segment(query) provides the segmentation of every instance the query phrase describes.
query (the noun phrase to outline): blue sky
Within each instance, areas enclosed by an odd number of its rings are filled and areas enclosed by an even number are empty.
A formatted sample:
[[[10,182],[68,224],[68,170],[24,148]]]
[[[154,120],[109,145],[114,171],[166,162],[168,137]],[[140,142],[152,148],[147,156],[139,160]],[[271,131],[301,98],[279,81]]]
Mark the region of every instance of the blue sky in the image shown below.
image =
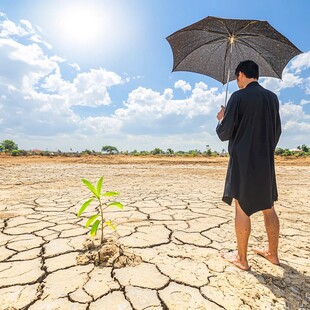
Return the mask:
[[[102,145],[113,145],[122,151],[151,150],[157,147],[164,149],[171,148],[175,151],[197,149],[204,151],[207,145],[216,150],[227,149],[227,144],[220,142],[215,133],[216,115],[225,98],[225,87],[220,83],[206,76],[187,72],[171,72],[173,59],[170,47],[165,38],[177,30],[208,16],[232,18],[267,20],[271,25],[288,38],[304,53],[290,61],[284,71],[282,80],[263,78],[259,82],[279,95],[283,132],[278,146],[292,148],[302,144],[310,145],[310,21],[309,17],[310,5],[309,0],[238,1],[206,0],[116,0],[112,1],[98,0],[0,0],[0,140],[13,139],[21,149],[68,150],[81,151],[86,149],[101,150]],[[229,84],[230,93],[237,89],[235,81]]]

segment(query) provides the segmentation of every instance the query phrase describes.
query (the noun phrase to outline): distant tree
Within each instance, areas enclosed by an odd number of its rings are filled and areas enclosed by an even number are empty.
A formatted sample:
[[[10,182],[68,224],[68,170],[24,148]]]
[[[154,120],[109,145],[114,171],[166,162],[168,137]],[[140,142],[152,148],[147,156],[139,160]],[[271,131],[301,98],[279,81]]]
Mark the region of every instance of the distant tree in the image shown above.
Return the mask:
[[[306,146],[308,145],[303,144],[301,147],[301,149],[302,151],[307,153],[308,152],[310,151],[310,147]]]
[[[18,156],[19,155],[19,151],[17,150],[12,150],[11,153],[12,156]]]
[[[5,140],[1,142],[0,148],[5,152],[12,152],[14,150],[18,150],[18,146],[14,141],[10,140]]]
[[[285,149],[281,148],[276,148],[275,151],[275,155],[283,155],[285,151]]]
[[[196,149],[194,150],[190,150],[187,152],[186,153],[193,156],[197,156],[198,154],[198,150]]]
[[[149,155],[149,152],[145,150],[144,151],[140,151],[139,154],[144,156]]]
[[[212,151],[210,147],[206,152],[206,156],[212,156]]]
[[[152,156],[153,155],[156,155],[163,154],[163,153],[162,149],[158,148],[155,148],[155,149],[151,151]]]
[[[283,155],[286,156],[290,156],[294,155],[294,152],[289,150],[290,149],[285,149]]]
[[[91,153],[93,152],[87,149],[84,150],[80,153],[82,154],[85,155],[83,154],[89,155],[93,154]]]
[[[168,148],[166,152],[166,153],[170,155],[174,154],[174,151],[170,148]]]
[[[117,154],[119,153],[118,149],[114,146],[111,146],[108,145],[104,146],[103,146],[101,150],[103,151],[101,152],[105,152],[110,154],[108,155]]]

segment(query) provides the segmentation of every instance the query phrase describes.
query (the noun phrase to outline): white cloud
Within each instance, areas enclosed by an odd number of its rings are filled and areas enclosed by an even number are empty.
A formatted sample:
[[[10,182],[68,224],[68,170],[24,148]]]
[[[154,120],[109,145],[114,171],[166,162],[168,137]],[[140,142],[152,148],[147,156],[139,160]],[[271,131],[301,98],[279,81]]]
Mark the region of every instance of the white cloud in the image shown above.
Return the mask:
[[[291,103],[288,103],[280,105],[280,112],[282,121],[295,120],[293,121],[301,120],[307,117],[303,110],[303,107],[300,105],[293,104]]]
[[[184,91],[183,92],[191,91],[192,87],[191,89],[191,85],[183,80],[179,80],[175,82],[174,87],[176,88],[180,88]]]
[[[29,32],[29,31],[19,25],[17,25],[13,22],[9,20],[5,19],[4,19],[1,24],[1,28],[0,37],[2,37],[6,38],[12,36],[24,36],[30,33]]]
[[[69,82],[62,79],[59,69],[55,71],[55,73],[51,74],[45,78],[44,82],[41,87],[50,92],[56,93],[61,96],[63,100],[68,106],[77,105],[89,106],[94,107],[100,105],[107,105],[111,103],[111,100],[107,89],[112,86],[117,85],[121,82],[121,78],[117,74],[100,69],[91,69],[90,71],[79,74],[74,78],[73,82]]]
[[[310,124],[305,122],[299,122],[291,120],[290,120],[283,125],[283,129],[286,131],[292,130],[296,134],[298,131],[303,133],[306,134],[310,133]]]
[[[125,107],[115,111],[115,117],[123,121],[125,130],[129,132],[139,134],[143,133],[166,134],[171,134],[191,132],[199,132],[204,125],[208,129],[213,131],[216,125],[215,112],[223,102],[225,94],[218,92],[216,88],[208,89],[205,83],[198,83],[192,91],[190,96],[185,99],[173,99],[173,91],[169,88],[164,90],[163,95],[151,89],[140,87],[134,90],[129,94],[126,102],[124,103]]]
[[[302,105],[299,105],[291,103],[280,104],[280,111],[282,126],[282,134],[280,140],[279,147],[296,147],[301,144],[309,144],[309,139],[310,127],[310,115],[305,112]]]
[[[300,101],[300,105],[305,105],[310,103],[310,100],[307,100],[303,99]]]
[[[25,28],[23,29],[28,30],[29,33],[33,33],[34,31],[31,23],[30,22],[30,21],[23,19],[21,21],[20,19],[20,24]]]
[[[66,61],[66,59],[57,55],[56,55],[49,57],[50,60],[60,63],[62,63]]]
[[[85,134],[86,133],[90,134],[97,131],[98,132],[102,134],[118,134],[122,127],[123,122],[119,120],[111,117],[89,117],[85,119],[79,124],[84,128],[80,131]]]
[[[292,88],[301,85],[303,81],[303,79],[297,75],[294,74],[288,71],[288,69],[284,69],[282,77],[282,80],[274,78],[262,78],[261,85],[277,94],[279,97],[281,90],[282,90],[286,88]]]
[[[50,57],[46,55],[40,46],[34,43],[28,45],[24,45],[11,39],[0,39],[0,45],[7,58],[7,63],[11,62],[10,67],[14,69],[11,78],[11,84],[19,87],[25,95],[25,98],[41,99],[44,101],[48,100],[51,96],[50,92],[55,92],[63,97],[64,103],[68,105],[81,105],[90,106],[107,105],[112,103],[108,92],[108,88],[121,83],[122,81],[121,77],[115,73],[101,69],[92,69],[88,72],[84,72],[77,75],[74,79],[72,83],[62,79],[58,63],[67,61],[64,58],[54,55]],[[40,87],[49,93],[40,92]],[[2,69],[0,67],[0,75]],[[22,65],[17,64],[22,62]]]
[[[4,38],[27,37],[29,40],[38,44],[41,44],[50,49],[53,47],[51,45],[42,39],[41,35],[39,35],[33,27],[30,21],[23,19],[18,23],[17,24],[10,20],[8,18],[4,13],[0,12],[0,37]]]
[[[70,66],[76,70],[76,71],[80,71],[81,70],[80,66],[76,63],[70,63],[69,66]]]
[[[308,95],[310,95],[310,77],[306,78],[304,80],[303,86],[305,90],[305,93]]]
[[[304,70],[308,68],[310,68],[310,51],[298,55],[295,59],[293,59],[289,68],[295,71],[295,73],[299,73]]]
[[[66,81],[62,78],[58,67],[53,73],[45,77],[43,83],[39,86],[46,92],[39,92],[34,89],[30,93],[33,98],[40,98],[45,101],[49,98],[61,99],[66,106],[81,106],[96,107],[102,105],[108,105],[112,102],[108,90],[111,87],[120,84],[122,81],[121,77],[115,73],[101,69],[92,69],[88,72],[84,72],[77,75],[72,82]]]
[[[120,76],[113,72],[104,70],[105,69],[92,69],[88,72],[84,72],[77,75],[72,84],[70,88],[69,98],[68,98],[71,105],[97,106],[100,105],[108,105],[112,102],[110,96],[108,92],[108,88],[119,84],[123,81]]]

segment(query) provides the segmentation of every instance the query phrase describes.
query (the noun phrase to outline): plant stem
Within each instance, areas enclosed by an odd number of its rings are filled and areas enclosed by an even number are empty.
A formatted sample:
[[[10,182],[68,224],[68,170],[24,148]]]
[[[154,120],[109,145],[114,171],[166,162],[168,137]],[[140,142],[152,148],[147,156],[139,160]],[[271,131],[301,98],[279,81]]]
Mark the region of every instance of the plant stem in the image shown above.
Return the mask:
[[[102,246],[103,242],[103,232],[104,224],[103,211],[101,199],[99,199],[100,214],[101,218],[101,241],[100,243]]]

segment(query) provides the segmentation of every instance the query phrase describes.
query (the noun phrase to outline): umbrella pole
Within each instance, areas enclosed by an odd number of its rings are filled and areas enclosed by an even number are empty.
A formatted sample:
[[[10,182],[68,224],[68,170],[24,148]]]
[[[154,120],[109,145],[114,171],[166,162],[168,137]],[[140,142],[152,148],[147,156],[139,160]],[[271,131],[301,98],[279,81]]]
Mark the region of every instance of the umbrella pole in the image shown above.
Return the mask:
[[[224,108],[225,107],[226,108],[227,103],[228,91],[228,87],[229,81],[228,83],[229,79],[229,75],[230,75],[228,72],[228,77],[226,87],[225,102]]]
[[[226,108],[227,102],[228,93],[228,89],[230,74],[232,53],[232,50],[233,40],[230,40],[230,54],[228,68],[227,77],[226,90],[225,99],[225,103],[224,107]]]

